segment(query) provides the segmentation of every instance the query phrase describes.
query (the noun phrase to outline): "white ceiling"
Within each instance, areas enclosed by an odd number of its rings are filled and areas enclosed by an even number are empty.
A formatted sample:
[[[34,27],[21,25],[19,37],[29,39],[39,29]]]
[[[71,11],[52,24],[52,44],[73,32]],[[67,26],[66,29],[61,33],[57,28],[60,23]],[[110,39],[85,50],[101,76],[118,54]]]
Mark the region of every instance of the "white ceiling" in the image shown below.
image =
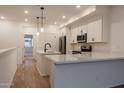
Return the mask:
[[[36,22],[36,17],[41,15],[41,13],[40,6],[36,5],[0,5],[0,16],[4,16],[5,18],[5,20],[14,21],[24,22],[24,19],[27,18],[28,18],[29,21],[27,22]],[[43,7],[45,8],[44,12],[44,16],[47,18],[44,20],[46,24],[54,24],[55,20],[58,24],[62,24],[62,23],[67,21],[70,18],[76,15],[87,8],[88,7],[90,6],[86,5],[83,5],[79,8],[77,10],[76,6],[72,5],[44,5]],[[24,11],[27,10],[29,11],[29,14],[25,14]],[[62,19],[63,14],[64,15],[66,16],[66,19]]]

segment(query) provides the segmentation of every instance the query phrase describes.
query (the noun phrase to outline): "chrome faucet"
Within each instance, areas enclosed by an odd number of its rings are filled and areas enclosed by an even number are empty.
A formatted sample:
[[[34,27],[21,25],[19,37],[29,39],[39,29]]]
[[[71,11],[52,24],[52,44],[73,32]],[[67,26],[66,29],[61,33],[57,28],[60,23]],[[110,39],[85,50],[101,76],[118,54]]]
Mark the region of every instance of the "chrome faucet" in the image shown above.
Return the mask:
[[[48,44],[51,49],[51,44],[49,43],[45,43],[44,47],[44,51],[45,53],[47,49],[48,50],[46,47]]]

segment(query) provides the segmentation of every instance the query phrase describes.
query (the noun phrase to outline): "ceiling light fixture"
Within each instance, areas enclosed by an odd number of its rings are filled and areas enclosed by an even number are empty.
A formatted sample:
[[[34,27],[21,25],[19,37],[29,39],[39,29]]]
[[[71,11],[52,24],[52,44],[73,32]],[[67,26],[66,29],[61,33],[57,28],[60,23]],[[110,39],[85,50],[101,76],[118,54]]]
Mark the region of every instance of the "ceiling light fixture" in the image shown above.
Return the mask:
[[[76,8],[80,8],[80,5],[77,5]]]
[[[39,32],[39,17],[36,17],[37,21],[37,35],[38,37],[40,33]]]
[[[55,20],[54,24],[56,25],[57,23]]]
[[[29,20],[26,18],[25,21],[26,22]]]
[[[5,19],[5,17],[3,16],[0,17],[1,19]]]
[[[43,13],[44,7],[40,7],[41,11],[41,32],[44,32],[44,24],[43,26],[44,19],[43,21],[44,18]]]
[[[26,10],[23,12],[26,14],[30,13]]]
[[[67,16],[62,16],[63,19],[67,18],[65,17]]]

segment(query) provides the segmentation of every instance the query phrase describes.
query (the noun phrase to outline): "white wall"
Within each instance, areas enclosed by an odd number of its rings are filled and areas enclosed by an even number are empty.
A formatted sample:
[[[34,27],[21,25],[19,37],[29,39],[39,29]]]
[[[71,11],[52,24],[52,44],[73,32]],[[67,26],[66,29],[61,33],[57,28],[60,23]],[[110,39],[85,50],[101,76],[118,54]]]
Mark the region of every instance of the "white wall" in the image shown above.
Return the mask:
[[[34,43],[36,43],[35,41],[36,39],[36,34],[35,25],[27,23],[13,22],[8,21],[4,20],[1,20],[0,23],[0,49],[10,48],[13,47],[17,47],[18,55],[18,59],[17,63],[20,64],[21,64],[23,59],[24,45],[24,35],[27,34],[32,34],[34,37]],[[36,49],[36,48],[34,45],[34,52]],[[35,56],[35,52],[34,53],[34,58]],[[37,44],[33,44],[35,45]]]
[[[56,25],[46,25],[44,29],[45,29],[45,32],[50,33],[59,33],[58,26]]]
[[[61,37],[62,36],[67,35],[67,29],[68,28],[64,27],[59,29]]]
[[[92,44],[94,49],[94,51],[100,51],[104,52],[108,51],[117,52],[124,52],[124,41],[123,43],[124,37],[124,12],[121,10],[124,10],[124,6],[113,6],[111,7],[110,18],[109,16],[110,20],[110,34],[109,39],[110,39],[108,43],[100,43]]]
[[[4,21],[0,21],[0,49],[13,47],[17,47],[17,31],[18,25],[13,22]]]
[[[59,38],[60,34],[59,33],[58,26],[56,25],[48,25],[46,26],[45,27],[45,31],[44,32],[40,32],[40,34],[41,35],[37,36],[37,50],[40,50],[38,49],[43,50],[44,48],[44,44],[46,43],[50,43],[51,45],[51,49],[57,51],[59,50]]]
[[[124,52],[124,40],[123,42],[124,38],[124,14],[123,9],[124,11],[124,6],[114,6],[112,7],[111,18],[111,50],[114,51]]]
[[[21,63],[22,61],[22,54],[20,54],[21,49],[20,51],[21,45],[20,45],[22,41],[23,40],[18,39],[21,38],[22,34],[21,36],[20,29],[21,31],[19,24],[20,23],[14,22],[10,22],[5,20],[1,20],[0,23],[0,49],[10,48],[13,47],[17,47],[18,55],[18,62],[16,63]]]
[[[34,59],[36,56],[36,50],[38,50],[37,47],[40,49],[40,46],[43,46],[43,44],[39,42],[45,41],[44,40],[48,41],[46,40],[53,42],[52,46],[54,50],[58,50],[58,44],[59,44],[57,40],[58,40],[59,35],[58,26],[56,25],[49,25],[45,26],[45,31],[46,35],[49,35],[46,37],[42,38],[44,34],[40,33],[41,34],[38,38],[36,34],[37,28],[36,30],[36,25],[31,23],[27,23],[23,22],[25,23],[15,22],[9,22],[5,20],[2,21],[1,19],[0,24],[0,49],[13,47],[17,47],[18,55],[18,62],[16,63],[21,64],[24,58],[24,35],[27,34],[33,35],[33,46],[34,44],[33,52]],[[50,35],[51,37],[51,35],[55,37],[56,38],[53,38],[51,39]]]

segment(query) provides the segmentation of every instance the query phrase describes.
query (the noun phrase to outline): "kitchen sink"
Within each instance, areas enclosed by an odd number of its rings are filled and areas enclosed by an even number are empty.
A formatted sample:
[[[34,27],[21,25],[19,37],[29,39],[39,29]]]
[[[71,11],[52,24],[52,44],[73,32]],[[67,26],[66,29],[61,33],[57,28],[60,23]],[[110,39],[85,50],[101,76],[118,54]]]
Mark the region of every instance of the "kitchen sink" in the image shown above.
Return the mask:
[[[37,53],[44,55],[55,55],[60,54],[60,52],[52,50],[48,50],[45,52],[42,50],[38,50]]]

